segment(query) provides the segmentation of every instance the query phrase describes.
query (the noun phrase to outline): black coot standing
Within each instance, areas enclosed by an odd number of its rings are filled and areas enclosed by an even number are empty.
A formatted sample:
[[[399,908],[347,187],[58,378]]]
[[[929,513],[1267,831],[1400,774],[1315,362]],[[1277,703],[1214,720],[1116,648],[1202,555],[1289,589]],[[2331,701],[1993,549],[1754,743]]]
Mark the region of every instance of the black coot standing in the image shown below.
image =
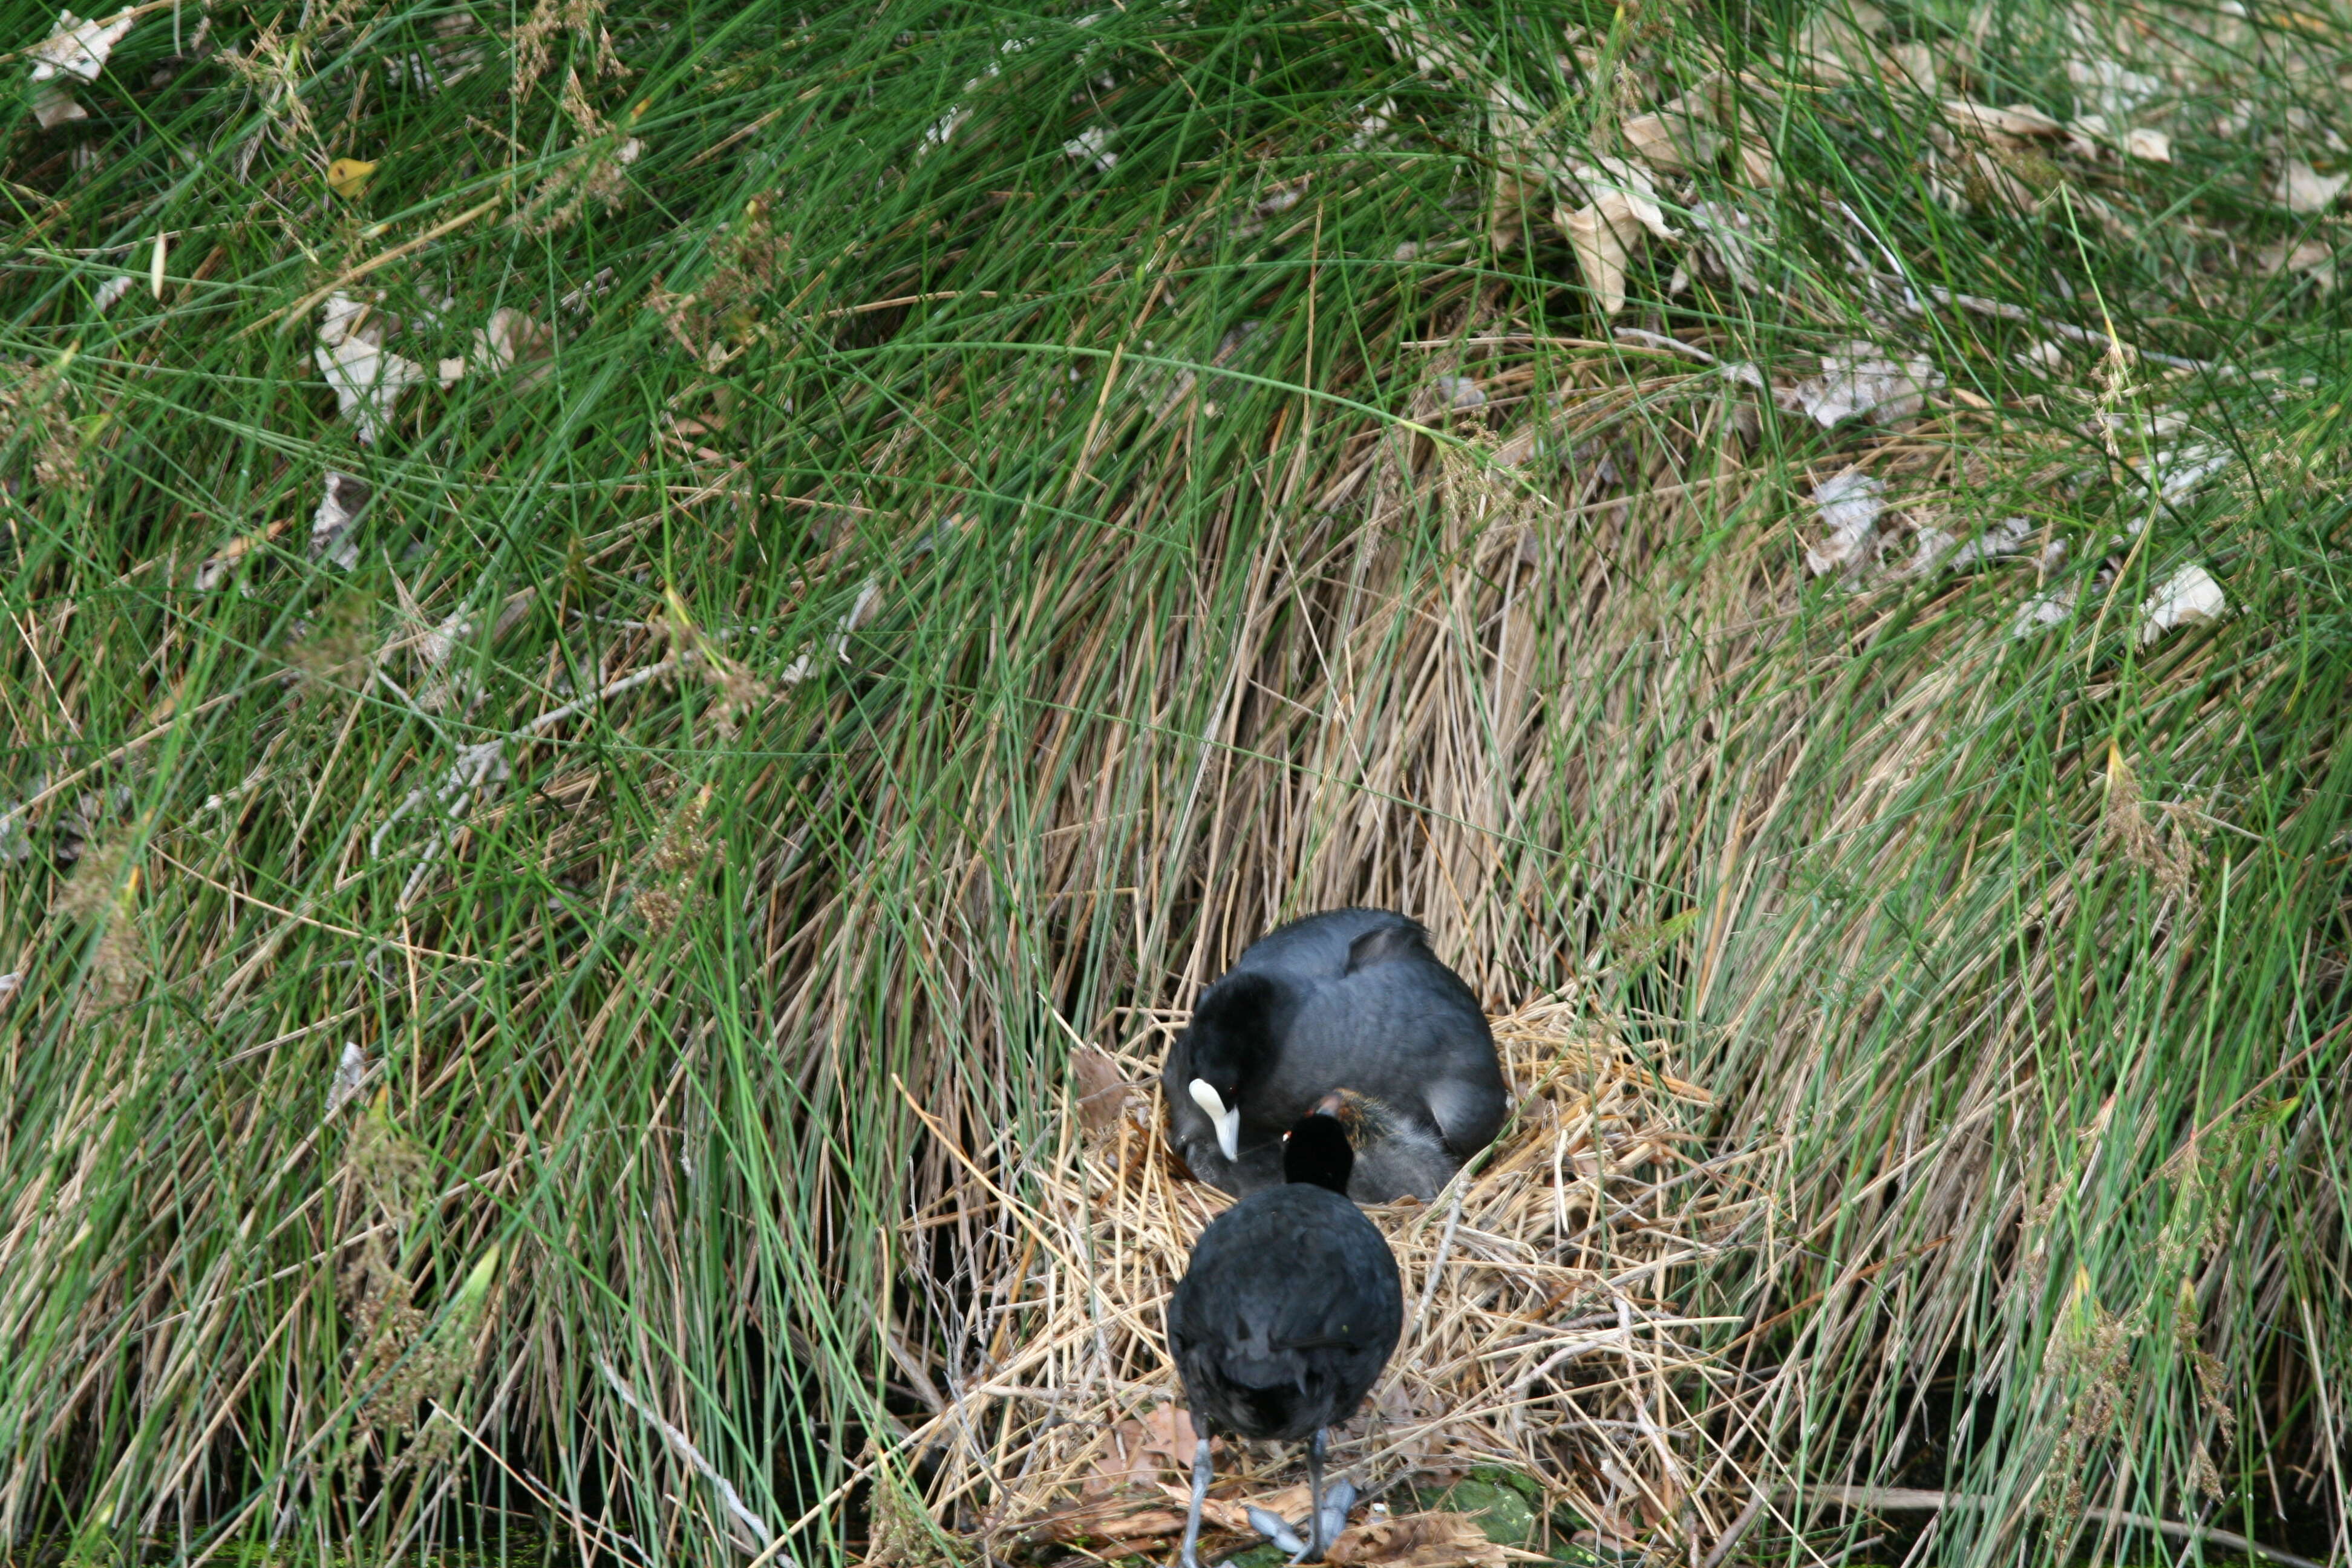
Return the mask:
[[[1240,1196],[1282,1182],[1281,1134],[1328,1092],[1345,1089],[1358,1157],[1348,1194],[1360,1203],[1388,1202],[1408,1193],[1426,1200],[1500,1130],[1508,1111],[1507,1095],[1486,1017],[1466,984],[1432,952],[1422,925],[1392,911],[1349,908],[1311,916],[1281,927],[1247,948],[1232,970],[1203,993],[1189,1027],[1171,1048],[1162,1070],[1173,1142],[1195,1175]]]
[[[1211,1434],[1283,1441],[1309,1439],[1310,1514],[1306,1560],[1318,1559],[1328,1537],[1321,1476],[1326,1428],[1351,1416],[1395,1346],[1402,1323],[1401,1275],[1381,1231],[1345,1196],[1354,1157],[1331,1096],[1297,1123],[1284,1143],[1285,1184],[1245,1197],[1204,1228],[1167,1307],[1167,1330],[1198,1442],[1181,1558],[1183,1568],[1197,1568],[1196,1544],[1202,1504],[1211,1477]]]

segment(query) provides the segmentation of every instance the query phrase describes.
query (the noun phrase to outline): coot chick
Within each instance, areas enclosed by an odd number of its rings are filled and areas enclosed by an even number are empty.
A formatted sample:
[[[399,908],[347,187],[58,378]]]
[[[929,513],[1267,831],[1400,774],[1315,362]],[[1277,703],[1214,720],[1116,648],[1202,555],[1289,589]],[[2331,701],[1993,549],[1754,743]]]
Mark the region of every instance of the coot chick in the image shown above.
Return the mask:
[[[1350,908],[1311,916],[1281,927],[1247,948],[1232,970],[1203,993],[1188,1028],[1171,1048],[1162,1069],[1172,1141],[1194,1175],[1240,1196],[1282,1183],[1281,1135],[1325,1095],[1344,1086],[1370,1130],[1357,1128],[1357,1162],[1348,1194],[1360,1203],[1389,1202],[1408,1193],[1426,1200],[1500,1130],[1508,1110],[1507,1096],[1486,1020],[1468,985],[1433,953],[1421,924],[1391,911]]]
[[[1309,1438],[1310,1515],[1305,1561],[1318,1560],[1334,1526],[1327,1525],[1322,1479],[1326,1428],[1351,1416],[1394,1348],[1402,1322],[1402,1284],[1394,1258],[1381,1233],[1346,1196],[1353,1157],[1334,1095],[1299,1121],[1283,1142],[1284,1184],[1246,1196],[1203,1229],[1165,1311],[1169,1343],[1179,1369],[1197,1440],[1192,1489],[1181,1556],[1183,1568],[1198,1568],[1196,1548],[1201,1512],[1213,1471],[1209,1441],[1213,1433],[1279,1442]]]

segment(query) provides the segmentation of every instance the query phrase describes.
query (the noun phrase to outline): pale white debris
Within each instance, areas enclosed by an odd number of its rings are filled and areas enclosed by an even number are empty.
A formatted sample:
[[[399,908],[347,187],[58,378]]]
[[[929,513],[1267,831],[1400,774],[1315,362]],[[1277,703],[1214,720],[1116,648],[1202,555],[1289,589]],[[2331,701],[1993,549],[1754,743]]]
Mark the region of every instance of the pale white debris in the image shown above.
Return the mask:
[[[135,279],[129,274],[123,274],[107,280],[99,287],[94,295],[94,309],[100,313],[103,313],[125,296],[134,284]]]
[[[851,608],[837,624],[835,631],[829,640],[835,662],[848,662],[848,643],[850,636],[869,616],[881,592],[878,581],[869,578],[863,584]],[[794,685],[805,680],[816,672],[816,654],[813,651],[800,655],[778,678],[783,685]]]
[[[15,973],[0,973],[0,1003],[4,1003],[13,995],[21,987],[22,980],[21,974]]]
[[[2032,531],[2030,521],[2020,516],[2001,519],[1963,544],[1956,536],[1932,525],[1923,525],[1916,531],[1914,557],[1902,570],[1902,575],[1918,580],[1948,571],[1964,571],[1986,562],[2017,552]]]
[[[87,111],[62,85],[53,82],[43,85],[35,94],[31,107],[35,118],[41,130],[51,130],[61,124],[89,118]],[[80,167],[79,153],[81,150],[77,149],[77,167]]]
[[[474,624],[464,611],[453,613],[420,638],[416,646],[417,656],[428,668],[437,669],[446,664],[459,640],[474,632]]]
[[[2284,163],[2274,191],[2275,198],[2295,214],[2307,215],[2329,211],[2352,179],[2352,174],[2320,175],[2308,163],[2290,159]]]
[[[1064,155],[1075,162],[1090,163],[1097,172],[1108,174],[1116,166],[1118,154],[1108,149],[1115,133],[1110,126],[1096,125],[1087,128],[1077,136],[1065,142],[1062,148]]]
[[[369,486],[354,476],[330,469],[326,474],[322,498],[312,518],[310,538],[310,553],[345,572],[355,568],[358,559],[357,540],[351,537],[352,526],[373,494]]]
[[[520,310],[503,307],[494,311],[486,328],[475,330],[471,362],[463,357],[438,361],[437,373],[440,384],[446,389],[473,369],[487,373],[509,371],[524,364],[530,366],[517,379],[521,386],[536,385],[550,374],[556,339],[553,330]]]
[[[2135,128],[2128,131],[2124,137],[2123,151],[2130,157],[2142,161],[2164,163],[2171,163],[2172,158],[2168,135],[2163,132],[2147,128]]]
[[[1815,487],[1814,499],[1821,523],[1829,532],[1822,546],[1808,549],[1805,559],[1809,571],[1817,577],[1836,569],[1855,574],[1874,562],[1877,522],[1885,507],[1883,480],[1850,467]]]
[[[2215,621],[2228,614],[2228,602],[2220,585],[2202,566],[2192,563],[2180,569],[2141,605],[2141,643],[2151,643],[2179,626]]]
[[[1433,386],[1438,395],[1449,408],[1457,410],[1471,409],[1484,406],[1487,400],[1484,388],[1475,377],[1457,375],[1441,375],[1434,379]]]
[[[2093,110],[2112,122],[2123,120],[2129,112],[2161,91],[2165,84],[2154,76],[2130,70],[2113,59],[2102,58],[2094,60],[2070,59],[2065,62],[2065,71],[2078,99],[2092,105]]]
[[[331,1118],[344,1105],[358,1096],[369,1071],[368,1055],[357,1042],[346,1041],[331,1079],[326,1101],[325,1116]]]
[[[393,418],[399,393],[427,379],[427,372],[417,363],[384,351],[363,339],[355,336],[331,347],[321,343],[313,353],[321,374],[336,391],[341,415],[354,423],[361,442],[373,444]]]
[[[427,379],[429,373],[421,365],[382,348],[386,323],[366,305],[339,291],[322,304],[313,362],[337,395],[340,415],[354,424],[360,441],[373,445],[391,421],[401,392]]]
[[[2072,586],[2062,586],[2037,593],[2021,605],[2011,625],[2011,639],[2021,639],[2046,627],[2063,623],[2073,614],[2077,590]]]
[[[107,21],[79,19],[69,10],[60,10],[57,32],[32,50],[34,63],[30,79],[37,83],[68,75],[85,81],[94,81],[114,47],[128,32],[135,20],[135,13],[127,7]]]
[[[1698,237],[1696,248],[1702,259],[1745,291],[1759,293],[1758,245],[1760,226],[1754,216],[1732,203],[1701,202],[1691,207],[1690,216]]]
[[[1857,415],[1889,422],[1908,418],[1919,412],[1927,395],[1944,385],[1944,379],[1925,356],[1891,359],[1878,346],[1866,341],[1847,343],[1842,352],[1823,354],[1822,374],[1801,381],[1782,396],[1783,405],[1800,408],[1826,429]]]
[[[2234,461],[2234,453],[2214,444],[2200,442],[2157,451],[2150,466],[2158,492],[2162,500],[2176,501],[2186,498]]]

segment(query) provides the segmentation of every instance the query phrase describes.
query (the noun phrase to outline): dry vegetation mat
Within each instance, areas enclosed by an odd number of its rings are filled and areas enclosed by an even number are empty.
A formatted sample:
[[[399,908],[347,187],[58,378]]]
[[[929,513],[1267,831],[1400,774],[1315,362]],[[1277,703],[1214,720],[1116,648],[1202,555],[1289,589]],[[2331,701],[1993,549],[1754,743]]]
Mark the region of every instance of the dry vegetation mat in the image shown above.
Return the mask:
[[[1409,1201],[1370,1210],[1396,1252],[1405,1282],[1406,1330],[1362,1416],[1334,1442],[1334,1459],[1366,1490],[1449,1479],[1498,1463],[1534,1478],[1614,1547],[1681,1535],[1711,1545],[1753,1489],[1709,1431],[1722,1413],[1721,1320],[1688,1318],[1675,1298],[1694,1266],[1753,1233],[1762,1198],[1746,1190],[1743,1158],[1701,1163],[1690,1151],[1707,1094],[1676,1078],[1659,1052],[1586,1038],[1581,1008],[1553,1002],[1495,1021],[1518,1109],[1493,1149],[1428,1206]],[[1231,1200],[1186,1173],[1165,1143],[1154,1068],[1166,1031],[1151,1031],[1130,1055],[1102,1054],[1069,1135],[1047,1158],[1002,1168],[1002,1186],[977,1164],[939,1203],[997,1209],[1012,1272],[985,1281],[1006,1331],[955,1404],[909,1435],[911,1444],[941,1448],[924,1504],[999,1552],[1045,1541],[1083,1543],[1101,1556],[1164,1549],[1181,1524],[1192,1447],[1163,1337],[1162,1309],[1202,1226]],[[1212,1522],[1237,1528],[1246,1502],[1303,1515],[1290,1482],[1297,1453],[1229,1444]],[[1429,1542],[1368,1544],[1360,1538],[1338,1552],[1381,1562]]]

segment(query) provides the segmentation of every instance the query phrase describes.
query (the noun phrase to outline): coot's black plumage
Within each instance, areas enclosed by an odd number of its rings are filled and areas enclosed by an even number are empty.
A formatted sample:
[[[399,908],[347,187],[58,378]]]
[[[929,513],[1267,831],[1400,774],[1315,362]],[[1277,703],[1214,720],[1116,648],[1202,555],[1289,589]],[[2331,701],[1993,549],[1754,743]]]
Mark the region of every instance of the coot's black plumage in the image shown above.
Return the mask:
[[[1212,1433],[1266,1440],[1311,1439],[1308,1560],[1318,1558],[1328,1535],[1321,1476],[1325,1429],[1351,1416],[1394,1348],[1402,1322],[1402,1284],[1394,1258],[1381,1233],[1345,1195],[1353,1157],[1334,1095],[1297,1122],[1284,1144],[1285,1184],[1245,1197],[1204,1228],[1166,1309],[1167,1332],[1197,1436],[1194,1486],[1183,1542],[1183,1568],[1197,1568],[1195,1551],[1201,1510],[1211,1475],[1209,1439]]]
[[[1335,1089],[1348,1090],[1359,1157],[1348,1194],[1360,1203],[1387,1202],[1409,1193],[1426,1200],[1498,1131],[1508,1111],[1507,1096],[1486,1020],[1468,985],[1432,952],[1423,926],[1391,911],[1349,908],[1296,921],[1258,940],[1201,998],[1189,1027],[1171,1048],[1162,1070],[1173,1142],[1194,1174],[1229,1192],[1244,1195],[1281,1184],[1281,1134]]]

